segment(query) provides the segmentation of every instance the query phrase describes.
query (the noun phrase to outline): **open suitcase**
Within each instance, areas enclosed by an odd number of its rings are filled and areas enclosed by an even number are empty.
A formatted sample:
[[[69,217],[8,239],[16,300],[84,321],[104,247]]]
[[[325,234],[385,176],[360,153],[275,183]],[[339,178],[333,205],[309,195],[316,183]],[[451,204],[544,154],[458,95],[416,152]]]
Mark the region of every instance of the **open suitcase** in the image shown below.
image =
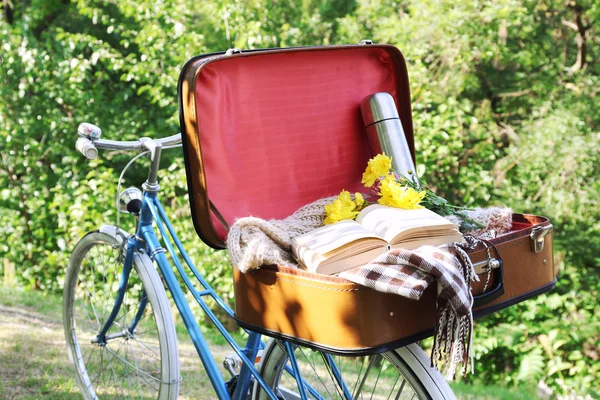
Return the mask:
[[[398,49],[389,45],[376,45],[366,42],[360,45],[293,48],[244,51],[233,49],[226,52],[195,57],[184,66],[179,83],[180,118],[192,215],[196,231],[204,242],[213,248],[224,249],[227,226],[237,218],[251,215],[266,219],[286,217],[300,207],[317,199],[338,194],[341,190],[362,191],[361,175],[371,156],[359,110],[360,100],[375,92],[388,92],[394,97],[414,160],[414,145],[408,75],[404,58]],[[435,324],[435,288],[430,287],[420,302],[362,287],[341,278],[275,266],[266,267],[244,274],[234,268],[235,314],[239,325],[272,336],[279,337],[338,354],[358,354],[378,352],[404,345],[431,335]],[[481,277],[472,287],[476,297],[474,317],[480,317],[550,290],[557,281],[553,264],[552,227],[547,218],[514,213],[512,231],[491,241],[500,253],[491,256],[502,259],[503,263],[490,263],[487,251],[479,247],[469,254]],[[486,292],[482,292],[489,275]]]

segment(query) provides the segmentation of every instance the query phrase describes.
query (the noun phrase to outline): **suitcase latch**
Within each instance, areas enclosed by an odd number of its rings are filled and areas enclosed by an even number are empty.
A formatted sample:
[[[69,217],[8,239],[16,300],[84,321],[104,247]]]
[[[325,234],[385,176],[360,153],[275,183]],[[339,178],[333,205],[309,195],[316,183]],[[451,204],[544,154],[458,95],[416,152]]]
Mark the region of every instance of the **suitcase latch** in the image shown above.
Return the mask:
[[[533,229],[530,236],[531,238],[531,248],[536,254],[542,251],[544,247],[544,238],[553,228],[552,224],[549,225],[537,227]]]
[[[490,258],[473,264],[473,267],[477,275],[486,273],[491,270],[496,269],[500,267],[500,261],[494,258]]]

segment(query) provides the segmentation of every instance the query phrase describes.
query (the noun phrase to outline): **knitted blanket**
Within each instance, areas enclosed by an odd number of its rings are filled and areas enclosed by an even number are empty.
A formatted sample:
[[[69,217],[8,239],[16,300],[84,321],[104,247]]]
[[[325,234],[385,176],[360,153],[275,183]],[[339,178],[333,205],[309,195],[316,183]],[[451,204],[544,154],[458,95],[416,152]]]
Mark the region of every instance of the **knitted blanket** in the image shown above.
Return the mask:
[[[468,364],[473,324],[472,311],[473,298],[470,287],[471,280],[478,280],[468,255],[464,251],[477,245],[478,240],[472,236],[465,236],[465,242],[436,247],[432,246],[423,246],[416,250],[392,249],[366,265],[342,272],[339,276],[353,282],[382,292],[391,293],[418,300],[430,284],[436,283],[438,296],[434,346],[432,350],[432,364],[437,367],[439,362],[445,359],[446,379],[453,379],[458,365],[462,363],[473,370],[472,359]],[[228,234],[227,245],[233,265],[243,272],[267,265],[280,265],[297,269],[298,265],[291,255],[291,242],[293,238],[322,226],[325,218],[324,205],[332,202],[334,197],[319,200],[303,207],[290,216],[282,220],[265,220],[253,217],[240,218],[232,225]],[[468,215],[487,228],[476,233],[488,236],[503,233],[511,228],[512,210],[497,208],[475,210]]]

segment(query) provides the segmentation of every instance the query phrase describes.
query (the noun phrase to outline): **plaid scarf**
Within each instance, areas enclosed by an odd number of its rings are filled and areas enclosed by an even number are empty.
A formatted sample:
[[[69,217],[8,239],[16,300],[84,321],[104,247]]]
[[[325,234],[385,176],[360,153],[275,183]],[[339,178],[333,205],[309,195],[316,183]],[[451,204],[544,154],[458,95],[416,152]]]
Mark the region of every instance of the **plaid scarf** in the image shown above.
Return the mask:
[[[360,285],[382,292],[396,294],[410,299],[419,300],[429,285],[435,281],[437,285],[437,317],[435,329],[435,337],[431,360],[433,366],[438,367],[439,362],[446,358],[446,379],[454,379],[458,364],[462,363],[473,368],[471,349],[473,322],[472,312],[473,298],[470,287],[471,280],[479,280],[465,249],[474,248],[478,240],[470,236],[465,236],[466,243],[455,243],[440,247],[424,246],[415,250],[393,249],[375,259],[371,263],[343,272],[339,276]]]

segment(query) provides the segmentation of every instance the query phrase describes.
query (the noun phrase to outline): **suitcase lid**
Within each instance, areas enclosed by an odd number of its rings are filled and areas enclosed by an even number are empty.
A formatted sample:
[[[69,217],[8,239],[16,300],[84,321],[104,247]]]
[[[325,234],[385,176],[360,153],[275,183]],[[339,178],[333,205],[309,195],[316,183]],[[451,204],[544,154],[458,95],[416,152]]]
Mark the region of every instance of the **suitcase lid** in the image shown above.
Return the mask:
[[[394,45],[359,45],[273,49],[212,54],[191,59],[183,68],[178,85],[181,129],[192,217],[196,231],[204,242],[214,248],[225,248],[227,229],[238,217],[252,216],[268,219],[286,217],[302,206],[320,198],[337,195],[342,190],[366,192],[361,183],[361,176],[371,156],[359,107],[361,99],[376,92],[388,92],[394,97],[411,152],[415,160],[408,74],[404,57]]]

